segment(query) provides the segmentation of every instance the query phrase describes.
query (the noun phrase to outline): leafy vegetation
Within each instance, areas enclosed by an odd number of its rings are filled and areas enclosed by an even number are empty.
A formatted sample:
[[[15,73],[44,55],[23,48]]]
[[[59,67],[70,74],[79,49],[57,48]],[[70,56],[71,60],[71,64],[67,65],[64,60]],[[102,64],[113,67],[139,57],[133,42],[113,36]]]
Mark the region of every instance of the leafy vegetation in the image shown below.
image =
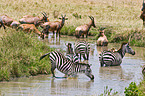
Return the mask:
[[[139,89],[135,82],[132,82],[130,83],[128,88],[126,87],[124,92],[125,94],[125,96],[145,96],[143,94]]]

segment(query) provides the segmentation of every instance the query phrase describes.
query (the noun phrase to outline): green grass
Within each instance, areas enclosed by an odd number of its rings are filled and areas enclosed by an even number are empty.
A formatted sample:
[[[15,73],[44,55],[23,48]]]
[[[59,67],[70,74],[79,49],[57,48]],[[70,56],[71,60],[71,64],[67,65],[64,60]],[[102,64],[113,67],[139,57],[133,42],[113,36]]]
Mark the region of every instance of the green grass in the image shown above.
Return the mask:
[[[43,60],[40,62],[39,60],[40,56],[50,51],[52,51],[53,50],[49,48],[48,45],[44,44],[43,42],[38,40],[38,38],[34,37],[35,36],[29,34],[25,34],[24,32],[12,30],[7,30],[6,35],[7,33],[7,35],[0,38],[0,67],[1,65],[0,74],[0,81],[5,80],[9,80],[16,77],[28,76],[32,75],[43,74],[49,74],[50,72],[50,67],[51,69],[50,63],[48,60],[48,58]]]

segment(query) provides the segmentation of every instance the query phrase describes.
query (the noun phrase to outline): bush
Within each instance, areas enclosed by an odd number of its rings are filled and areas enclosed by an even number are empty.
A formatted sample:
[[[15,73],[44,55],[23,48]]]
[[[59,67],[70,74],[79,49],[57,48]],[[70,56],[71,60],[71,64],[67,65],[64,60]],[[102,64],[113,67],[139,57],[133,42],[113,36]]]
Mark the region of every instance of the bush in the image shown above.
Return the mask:
[[[125,96],[143,96],[143,94],[138,88],[135,82],[132,82],[130,83],[128,89],[126,86],[125,88],[125,92],[124,90]]]

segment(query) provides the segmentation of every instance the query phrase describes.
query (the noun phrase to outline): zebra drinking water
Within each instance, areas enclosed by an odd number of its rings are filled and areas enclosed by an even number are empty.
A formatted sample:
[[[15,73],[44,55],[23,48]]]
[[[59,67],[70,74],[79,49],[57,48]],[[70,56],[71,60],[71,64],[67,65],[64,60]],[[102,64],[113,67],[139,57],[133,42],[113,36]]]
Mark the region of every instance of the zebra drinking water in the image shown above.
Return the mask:
[[[94,75],[92,75],[92,72],[89,64],[81,63],[74,63],[64,57],[64,55],[63,55],[59,52],[55,51],[51,51],[53,52],[47,53],[44,55],[40,57],[40,60],[44,58],[45,56],[49,55],[49,57],[51,61],[51,71],[53,75],[54,78],[55,76],[54,71],[56,67],[60,72],[61,72],[68,76],[72,75],[76,75],[78,72],[82,72],[92,80],[94,79]]]
[[[80,59],[81,61],[81,56],[83,56],[84,60],[88,60],[89,59],[90,45],[88,42],[84,41],[79,41],[79,43],[78,41],[76,45],[75,43],[75,53],[78,57],[79,54],[80,56],[79,55]]]
[[[99,59],[101,66],[105,66],[103,65],[108,66],[117,66],[121,64],[122,62],[122,60],[125,55],[125,53],[129,53],[130,54],[135,55],[135,51],[133,51],[131,47],[130,48],[129,43],[122,43],[121,48],[117,51],[113,52],[111,51],[103,51],[100,55]]]
[[[75,55],[73,51],[72,44],[71,43],[67,43],[69,44],[65,46],[67,46],[66,57],[65,55],[66,58],[74,63],[78,62],[77,63],[79,62],[78,56]]]

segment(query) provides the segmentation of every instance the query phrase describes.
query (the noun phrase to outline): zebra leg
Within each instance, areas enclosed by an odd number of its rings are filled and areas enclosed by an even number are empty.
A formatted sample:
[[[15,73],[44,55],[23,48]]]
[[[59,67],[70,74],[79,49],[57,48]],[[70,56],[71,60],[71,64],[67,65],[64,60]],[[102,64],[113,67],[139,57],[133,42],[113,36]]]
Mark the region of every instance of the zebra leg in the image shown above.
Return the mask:
[[[80,55],[80,61],[81,59],[81,53]]]
[[[56,62],[55,62],[50,59],[51,61],[51,72],[53,76],[54,78],[55,76],[54,71],[56,67],[55,63],[56,65]]]
[[[89,53],[85,54],[87,55],[87,60],[89,60]]]
[[[55,76],[54,72],[55,68],[51,68],[51,71],[54,78]]]
[[[101,62],[101,64],[100,62],[101,66],[102,68],[104,64]]]

